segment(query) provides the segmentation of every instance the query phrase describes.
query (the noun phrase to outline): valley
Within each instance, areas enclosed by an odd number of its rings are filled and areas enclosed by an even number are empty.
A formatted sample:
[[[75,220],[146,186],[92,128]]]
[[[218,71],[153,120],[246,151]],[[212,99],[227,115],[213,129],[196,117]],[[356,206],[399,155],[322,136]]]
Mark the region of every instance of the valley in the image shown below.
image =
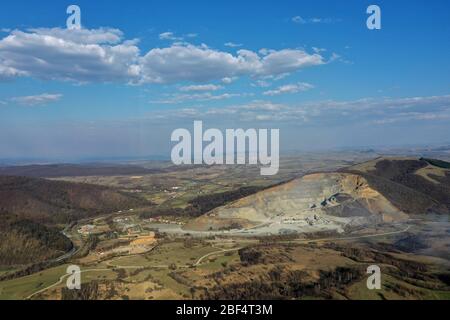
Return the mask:
[[[39,264],[18,259],[2,264],[0,271],[0,299],[285,299],[450,299],[449,231],[450,227],[448,199],[450,171],[439,163],[416,158],[377,158],[364,154],[346,154],[338,156],[311,155],[300,157],[293,156],[282,159],[278,176],[261,178],[258,167],[227,166],[172,168],[166,166],[149,173],[123,175],[53,176],[44,180],[71,189],[81,185],[91,193],[98,188],[110,194],[103,201],[104,208],[95,209],[65,223],[49,219],[46,214],[26,215],[27,219],[47,228],[56,228],[73,245],[49,256],[41,254]],[[365,269],[372,264],[380,265],[383,271],[383,288],[379,291],[369,291],[365,285]],[[70,291],[65,286],[67,266],[74,264],[81,267],[82,291]],[[84,212],[91,207],[88,195],[67,198],[72,204],[69,212]],[[48,251],[44,241],[32,250]],[[16,208],[5,203],[3,216]],[[111,201],[121,199],[115,208],[111,207]],[[40,195],[40,203],[46,203]]]

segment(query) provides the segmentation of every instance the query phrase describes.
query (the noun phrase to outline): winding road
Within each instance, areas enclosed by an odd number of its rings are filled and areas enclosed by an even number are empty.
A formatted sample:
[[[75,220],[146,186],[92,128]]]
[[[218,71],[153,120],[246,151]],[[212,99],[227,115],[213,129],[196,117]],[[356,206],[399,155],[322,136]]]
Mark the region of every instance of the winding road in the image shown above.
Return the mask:
[[[338,241],[355,240],[367,238],[373,238],[392,235],[404,233],[408,232],[410,230],[412,226],[407,226],[405,229],[401,230],[376,234],[365,235],[350,237],[333,238],[313,239],[312,240],[300,239],[288,241],[286,242],[305,243],[314,243],[323,242]]]
[[[213,252],[206,254],[198,259],[193,265],[196,266],[200,265],[204,259],[208,258],[208,257],[223,253],[237,251],[243,248],[234,248],[232,249],[222,249],[218,251]]]
[[[376,234],[364,235],[351,237],[335,238],[330,238],[316,239],[310,240],[300,239],[288,241],[284,241],[284,243],[313,243],[324,242],[337,241],[354,240],[379,237],[392,235],[404,233],[408,232],[412,226],[407,226],[405,229],[396,231],[387,232]],[[235,248],[231,249],[222,249],[204,255],[197,260],[193,265],[198,267],[206,258],[219,254],[223,254],[229,252],[237,251],[243,248]],[[30,299],[36,295],[46,291],[62,283],[71,274],[66,274],[61,276],[59,280],[53,284],[46,287],[35,292],[27,297],[26,300]],[[112,261],[108,261],[107,265],[117,269],[137,269],[150,267],[161,268],[167,268],[170,266],[157,265],[159,266],[125,266],[111,265]],[[98,269],[91,269],[81,270],[80,273],[93,272],[97,272],[110,271],[114,269],[100,268]],[[65,254],[68,255],[69,253]]]
[[[34,296],[38,294],[46,291],[58,285],[63,283],[64,280],[74,274],[66,274],[62,276],[61,276],[59,280],[55,283],[49,286],[44,288],[37,291],[25,298],[25,300],[29,300],[30,299]],[[85,269],[87,270],[82,270],[78,273],[80,274],[88,272],[98,272],[109,271],[112,269]]]

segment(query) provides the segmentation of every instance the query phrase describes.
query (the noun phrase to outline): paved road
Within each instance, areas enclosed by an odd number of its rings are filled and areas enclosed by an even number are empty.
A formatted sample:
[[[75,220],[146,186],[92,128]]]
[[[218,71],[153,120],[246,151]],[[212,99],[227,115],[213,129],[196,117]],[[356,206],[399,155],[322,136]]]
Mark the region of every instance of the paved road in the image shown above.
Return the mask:
[[[408,232],[412,226],[408,226],[408,227],[402,230],[382,233],[376,234],[365,235],[352,237],[334,238],[328,238],[309,240],[305,240],[303,239],[299,240],[285,241],[292,243],[292,242],[299,243],[307,243],[328,242],[333,241],[354,240],[366,238],[371,238],[392,235]],[[217,254],[241,250],[243,248],[236,248],[234,249],[222,249],[218,251],[207,254],[201,257],[193,266],[199,266],[203,260],[209,257]]]
[[[57,258],[52,260],[54,262],[59,262],[70,258],[76,254],[81,249],[77,249],[75,246],[72,249],[72,250]]]
[[[408,232],[412,226],[407,226],[405,229],[401,230],[376,234],[365,235],[352,237],[336,238],[329,238],[309,240],[298,240],[286,241],[290,243],[294,242],[299,243],[308,243],[327,242],[331,241],[354,240],[366,238],[371,238],[385,236],[399,234]],[[237,251],[243,248],[235,248],[231,249],[222,249],[204,255],[197,260],[194,266],[198,266],[207,258],[214,255],[221,254],[228,252]],[[30,295],[26,298],[27,300],[38,294],[46,291],[62,283],[70,274],[64,274],[57,282]],[[112,261],[107,263],[108,265],[118,269],[137,269],[149,267],[164,268],[168,268],[168,266],[125,266],[111,265]],[[111,271],[111,269],[101,268],[99,269],[91,269],[83,270],[79,273],[92,272]]]
[[[169,268],[169,266],[168,265],[164,265],[140,266],[125,266],[117,265],[113,264],[114,260],[114,257],[113,260],[111,260],[106,263],[107,265],[117,269],[135,269],[154,268]],[[128,256],[119,257],[115,260],[117,260],[121,258],[125,258],[132,257],[132,255]]]
[[[70,227],[70,225],[68,225],[61,233],[68,239],[71,241],[73,248],[68,252],[59,257],[49,261],[52,262],[59,262],[70,258],[76,254],[81,249],[81,245],[78,249],[75,247],[75,245],[71,239],[71,237],[67,234],[68,230]]]
[[[237,251],[243,248],[235,248],[233,249],[221,249],[218,251],[212,252],[205,255],[198,259],[196,263],[194,263],[194,266],[196,266],[200,265],[203,260],[211,256],[212,256],[223,253]]]
[[[63,283],[64,280],[68,277],[72,275],[73,274],[66,274],[62,276],[61,276],[59,280],[55,283],[45,288],[41,289],[26,297],[26,300],[28,300],[32,298],[34,296],[38,294],[46,291],[58,285]],[[84,270],[80,271],[80,274],[88,272],[97,272],[110,271],[110,269],[86,269],[88,270]]]
[[[351,237],[333,238],[314,239],[312,240],[299,239],[295,240],[287,241],[285,242],[307,243],[328,242],[334,241],[351,240],[355,240],[367,238],[371,238],[385,236],[399,234],[408,232],[411,228],[413,226],[408,226],[408,227],[402,230],[395,231],[376,234],[364,235]]]

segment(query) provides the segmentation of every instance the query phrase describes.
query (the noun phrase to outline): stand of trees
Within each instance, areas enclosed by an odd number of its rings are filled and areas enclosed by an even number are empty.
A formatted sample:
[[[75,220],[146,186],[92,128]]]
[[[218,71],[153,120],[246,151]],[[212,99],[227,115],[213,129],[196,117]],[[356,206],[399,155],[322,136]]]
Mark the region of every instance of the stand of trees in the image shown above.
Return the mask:
[[[214,300],[269,300],[274,299],[278,300],[291,299],[297,299],[305,297],[331,298],[333,291],[343,289],[351,283],[361,280],[364,275],[364,270],[356,268],[339,267],[332,271],[327,272],[322,271],[318,280],[312,281],[308,273],[301,271],[290,271],[286,270],[281,267],[275,267],[268,275],[267,279],[257,279],[253,281],[248,281],[243,283],[219,284],[210,289],[205,289],[200,295],[201,299]]]
[[[141,214],[142,218],[148,218],[156,216],[178,216],[199,217],[214,209],[222,206],[226,204],[249,196],[266,189],[262,187],[251,186],[249,187],[242,187],[236,190],[207,195],[199,196],[189,201],[189,205],[186,209],[176,208],[155,208],[157,209]]]
[[[53,228],[28,220],[18,220],[16,221],[0,222],[0,265],[6,266],[23,265],[51,259],[71,250],[73,246],[72,242],[57,229]]]
[[[98,282],[94,281],[87,283],[81,285],[81,290],[71,290],[65,287],[61,289],[62,300],[97,300],[99,297],[99,286]]]

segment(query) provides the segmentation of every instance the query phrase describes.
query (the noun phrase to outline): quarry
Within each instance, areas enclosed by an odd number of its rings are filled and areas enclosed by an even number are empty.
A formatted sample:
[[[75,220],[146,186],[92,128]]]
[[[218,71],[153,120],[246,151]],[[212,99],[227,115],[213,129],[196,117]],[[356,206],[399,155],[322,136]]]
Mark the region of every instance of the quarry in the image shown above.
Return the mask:
[[[407,216],[395,207],[382,195],[368,185],[366,180],[358,175],[342,173],[320,174],[305,175],[306,176],[242,199],[213,211],[188,223],[183,229],[186,231],[250,235],[278,235],[294,233],[311,233],[323,231],[333,231],[344,234],[346,228],[358,226],[373,225],[388,222],[397,222],[405,220]]]

